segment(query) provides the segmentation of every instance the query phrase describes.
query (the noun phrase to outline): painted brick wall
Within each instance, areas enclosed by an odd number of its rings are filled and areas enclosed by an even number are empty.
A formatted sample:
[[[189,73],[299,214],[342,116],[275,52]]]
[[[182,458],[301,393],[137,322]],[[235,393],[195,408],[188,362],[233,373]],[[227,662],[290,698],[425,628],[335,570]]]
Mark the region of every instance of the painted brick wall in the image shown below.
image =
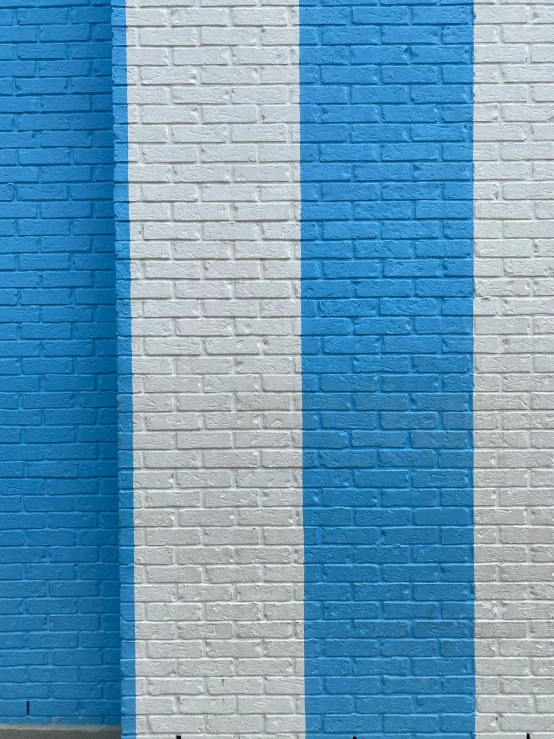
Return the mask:
[[[133,367],[137,728],[141,736],[184,734],[287,737],[360,734],[424,732],[470,736],[473,730],[471,361],[472,339],[472,28],[470,3],[416,7],[301,6],[299,35],[294,7],[214,0],[185,7],[159,3],[127,5],[128,154]],[[304,536],[300,526],[299,411],[298,240],[302,220]],[[296,143],[299,83],[302,156]],[[297,209],[299,170],[302,176],[302,213]],[[304,686],[301,678],[305,654],[308,676]],[[304,619],[307,640],[299,639]]]
[[[299,223],[297,26],[295,8],[281,1],[263,6],[252,0],[179,3],[176,7],[153,0],[127,4],[128,157],[133,365],[136,683],[137,734],[173,738],[175,734],[236,737],[295,736],[304,730],[301,631],[303,588],[300,453]],[[135,710],[131,698],[125,711]]]
[[[552,489],[554,482],[554,320],[554,239],[554,124],[554,11],[547,3],[476,3],[475,48],[475,273],[476,277],[475,326],[475,378],[476,618],[477,730],[480,736],[524,736],[528,732],[551,732],[554,718],[553,566]]]
[[[84,0],[4,0],[0,14],[0,300],[1,304],[0,365],[0,487],[0,721],[119,722],[119,637],[115,413],[114,278],[110,12],[109,3]]]
[[[551,606],[553,442],[551,343],[554,17],[547,5],[476,3],[475,109],[471,91],[473,30],[470,3],[300,3],[283,0],[145,0],[127,5],[127,30],[116,2],[117,159],[120,277],[121,476],[123,540],[126,735],[134,734],[136,652],[138,735],[173,738],[176,733],[262,739],[421,732],[461,737],[472,734],[474,686],[479,736],[549,732],[554,717]],[[0,12],[0,195],[1,405],[0,720],[117,722],[119,711],[113,248],[109,10],[104,3],[7,1]],[[471,315],[473,268],[475,272],[476,621],[477,685],[473,683]]]
[[[470,739],[474,732],[472,454],[472,136],[472,2],[331,2],[301,2],[300,31],[302,234],[302,327],[303,357],[306,686],[306,720],[310,739],[386,736],[453,736]]]

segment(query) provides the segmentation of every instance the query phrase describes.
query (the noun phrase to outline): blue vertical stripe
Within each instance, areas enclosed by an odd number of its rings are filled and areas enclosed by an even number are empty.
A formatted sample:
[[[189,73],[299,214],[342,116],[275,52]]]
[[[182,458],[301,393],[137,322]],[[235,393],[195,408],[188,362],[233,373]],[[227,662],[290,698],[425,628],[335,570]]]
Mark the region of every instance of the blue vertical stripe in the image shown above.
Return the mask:
[[[128,158],[128,135],[126,11],[126,0],[112,0],[112,18],[113,44],[112,48],[113,74],[114,145],[115,153],[114,197],[116,234],[116,286],[118,355],[119,478],[120,566],[121,600],[121,716],[122,739],[133,739],[136,735],[135,609],[134,602],[134,500],[132,348],[131,299],[131,273]]]
[[[472,357],[473,227],[472,204],[472,2],[465,0],[439,3],[428,0],[302,0],[300,11],[300,79],[302,235],[302,337],[304,470],[306,719],[308,739],[437,735],[468,739],[474,731]]]
[[[119,676],[119,588],[118,577],[116,397],[113,182],[110,15],[109,0],[5,0],[0,11],[0,614],[0,722],[118,724],[120,711]]]

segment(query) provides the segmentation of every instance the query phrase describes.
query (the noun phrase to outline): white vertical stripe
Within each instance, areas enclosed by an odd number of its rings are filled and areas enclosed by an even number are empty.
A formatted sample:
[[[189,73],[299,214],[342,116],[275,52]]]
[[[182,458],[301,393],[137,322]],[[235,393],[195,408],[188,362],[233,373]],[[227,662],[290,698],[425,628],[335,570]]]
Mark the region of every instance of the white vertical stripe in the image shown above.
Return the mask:
[[[147,0],[128,5],[128,57],[134,396],[137,666],[137,732],[140,737],[210,736],[254,739],[279,734],[281,739],[297,737],[304,727],[302,695],[302,539],[299,299],[298,66],[296,7],[283,0]]]
[[[554,483],[554,363],[554,201],[554,13],[551,5],[532,2],[488,3],[477,0],[475,31],[475,263],[476,286],[475,315],[475,450],[477,718],[478,735],[524,739],[527,732],[552,737],[554,722],[554,630],[551,622],[554,615],[554,496],[551,489]]]

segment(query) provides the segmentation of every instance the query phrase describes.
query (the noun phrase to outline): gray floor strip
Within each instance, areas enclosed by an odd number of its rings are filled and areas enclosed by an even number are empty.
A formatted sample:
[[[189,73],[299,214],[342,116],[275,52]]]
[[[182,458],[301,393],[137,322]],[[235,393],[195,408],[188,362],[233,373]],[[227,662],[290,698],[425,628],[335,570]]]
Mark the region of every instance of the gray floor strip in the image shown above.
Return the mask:
[[[56,724],[0,724],[0,739],[121,739],[121,726],[79,725]]]

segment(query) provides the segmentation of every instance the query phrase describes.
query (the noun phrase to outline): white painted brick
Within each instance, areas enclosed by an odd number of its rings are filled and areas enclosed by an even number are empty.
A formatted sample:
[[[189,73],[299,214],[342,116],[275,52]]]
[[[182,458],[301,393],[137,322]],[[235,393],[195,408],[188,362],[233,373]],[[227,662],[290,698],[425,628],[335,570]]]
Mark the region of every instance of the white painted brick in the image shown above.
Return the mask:
[[[302,672],[298,636],[303,615],[301,577],[302,545],[300,431],[299,246],[298,201],[298,92],[296,5],[283,0],[257,5],[253,0],[127,0],[127,49],[129,109],[131,226],[135,450],[135,589],[137,633],[137,684],[137,736],[164,739],[201,735],[213,739],[296,739],[303,729]]]
[[[551,332],[550,322],[553,309],[547,296],[553,294],[544,280],[553,274],[549,246],[540,244],[552,235],[552,157],[554,144],[552,79],[554,50],[551,7],[526,3],[492,4],[479,1],[475,4],[476,66],[475,106],[475,141],[502,142],[493,161],[475,157],[475,271],[476,279],[475,408],[494,411],[491,417],[476,411],[476,429],[475,442],[476,465],[486,464],[475,472],[475,551],[476,567],[476,619],[477,731],[480,739],[514,739],[533,731],[551,731],[554,706],[548,694],[554,686],[533,675],[549,674],[549,659],[553,648],[538,623],[551,596],[553,523],[551,498],[532,486],[554,483],[554,438],[549,434],[550,383],[550,366],[545,360],[553,348],[544,335]],[[500,227],[503,238],[494,238]],[[486,259],[494,255],[494,267]]]

